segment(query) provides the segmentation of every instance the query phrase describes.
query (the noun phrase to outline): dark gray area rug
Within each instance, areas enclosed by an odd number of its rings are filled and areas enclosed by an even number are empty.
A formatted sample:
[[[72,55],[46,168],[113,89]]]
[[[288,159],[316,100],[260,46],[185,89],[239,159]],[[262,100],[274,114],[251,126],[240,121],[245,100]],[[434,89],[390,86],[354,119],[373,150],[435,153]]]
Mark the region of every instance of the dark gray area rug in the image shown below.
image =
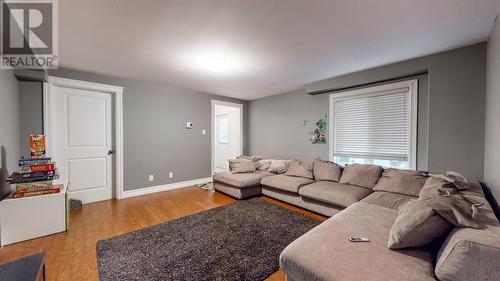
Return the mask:
[[[100,280],[258,280],[262,280],[279,269],[279,256],[283,249],[293,241],[320,223],[320,221],[273,204],[257,199],[251,199],[237,202],[192,215],[97,242],[97,259]]]

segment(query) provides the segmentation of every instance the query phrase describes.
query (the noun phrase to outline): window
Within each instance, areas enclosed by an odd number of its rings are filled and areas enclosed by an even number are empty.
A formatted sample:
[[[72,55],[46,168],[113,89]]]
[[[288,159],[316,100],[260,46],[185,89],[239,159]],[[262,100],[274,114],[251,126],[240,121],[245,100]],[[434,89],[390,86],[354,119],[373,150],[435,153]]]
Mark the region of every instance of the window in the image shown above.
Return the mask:
[[[215,116],[217,117],[218,136],[218,140],[220,144],[228,144],[229,142],[229,120],[228,115],[229,114],[226,113]]]
[[[330,99],[330,150],[330,159],[340,164],[350,164],[354,163],[375,164],[380,166],[407,169],[416,169],[417,103],[418,79],[401,82],[331,94]]]

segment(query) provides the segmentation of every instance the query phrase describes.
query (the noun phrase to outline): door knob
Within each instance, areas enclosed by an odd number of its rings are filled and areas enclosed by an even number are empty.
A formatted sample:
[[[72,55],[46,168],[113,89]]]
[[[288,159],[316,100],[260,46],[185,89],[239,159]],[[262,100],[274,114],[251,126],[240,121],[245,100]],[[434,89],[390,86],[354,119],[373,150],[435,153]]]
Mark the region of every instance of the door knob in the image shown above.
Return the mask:
[[[115,152],[113,150],[109,150],[107,154],[107,155],[111,155]]]

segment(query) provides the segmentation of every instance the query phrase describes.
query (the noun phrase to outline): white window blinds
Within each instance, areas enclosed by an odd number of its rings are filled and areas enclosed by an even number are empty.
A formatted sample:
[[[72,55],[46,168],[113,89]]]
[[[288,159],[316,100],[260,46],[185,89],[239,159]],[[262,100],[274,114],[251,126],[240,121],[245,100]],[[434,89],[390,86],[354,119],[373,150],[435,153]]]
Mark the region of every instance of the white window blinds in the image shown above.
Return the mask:
[[[416,100],[412,96],[416,96],[416,87],[408,82],[412,82],[416,84],[416,80],[402,82],[331,95],[332,124],[330,128],[333,132],[333,157],[351,157],[415,162],[416,128]],[[409,163],[408,167],[415,166]]]

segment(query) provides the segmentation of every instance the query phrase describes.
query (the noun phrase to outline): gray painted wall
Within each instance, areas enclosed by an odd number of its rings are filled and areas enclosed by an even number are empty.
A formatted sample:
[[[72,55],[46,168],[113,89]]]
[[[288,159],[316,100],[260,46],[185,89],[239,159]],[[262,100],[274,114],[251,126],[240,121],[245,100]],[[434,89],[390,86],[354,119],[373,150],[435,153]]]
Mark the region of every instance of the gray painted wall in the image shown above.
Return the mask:
[[[19,149],[19,111],[18,82],[11,70],[0,70],[0,154],[0,199],[7,195],[11,191],[9,186],[5,182],[6,177],[11,173],[17,169],[17,161],[20,154]]]
[[[20,116],[20,153],[22,157],[30,157],[29,140],[29,134],[43,134],[43,114],[42,91],[42,82],[28,81],[19,81],[19,94]]]
[[[219,96],[195,92],[162,85],[156,85],[66,69],[48,71],[50,75],[93,82],[124,86],[123,108],[124,118],[124,190],[129,190],[208,177],[211,177],[211,143],[210,139],[211,131],[211,99],[215,99],[243,103],[246,123],[246,102]],[[193,121],[193,130],[185,129],[185,121]],[[147,178],[149,174],[154,174],[154,182],[149,182]],[[174,178],[168,178],[168,172],[174,172]],[[207,133],[204,137],[200,131],[205,128]],[[243,138],[247,136],[246,131]]]
[[[486,99],[486,114],[485,147],[484,180],[497,200],[500,201],[500,151],[499,147],[500,141],[500,127],[499,123],[500,119],[500,21],[497,19],[491,36],[488,42],[487,61],[487,76]]]
[[[486,43],[481,43],[470,46],[419,58],[392,64],[329,79],[308,85],[302,89],[249,102],[249,153],[281,158],[295,158],[312,159],[316,157],[328,159],[328,145],[311,145],[307,139],[315,121],[320,118],[321,114],[329,111],[328,94],[313,96],[304,93],[307,92],[335,88],[349,87],[428,71],[428,84],[422,88],[423,80],[420,84],[420,97],[427,94],[428,106],[419,98],[419,143],[418,168],[428,170],[435,173],[451,170],[459,171],[472,179],[478,180],[483,178],[484,139],[485,81],[486,59]],[[311,120],[308,127],[303,127],[303,120]],[[427,116],[428,122],[422,121]]]

